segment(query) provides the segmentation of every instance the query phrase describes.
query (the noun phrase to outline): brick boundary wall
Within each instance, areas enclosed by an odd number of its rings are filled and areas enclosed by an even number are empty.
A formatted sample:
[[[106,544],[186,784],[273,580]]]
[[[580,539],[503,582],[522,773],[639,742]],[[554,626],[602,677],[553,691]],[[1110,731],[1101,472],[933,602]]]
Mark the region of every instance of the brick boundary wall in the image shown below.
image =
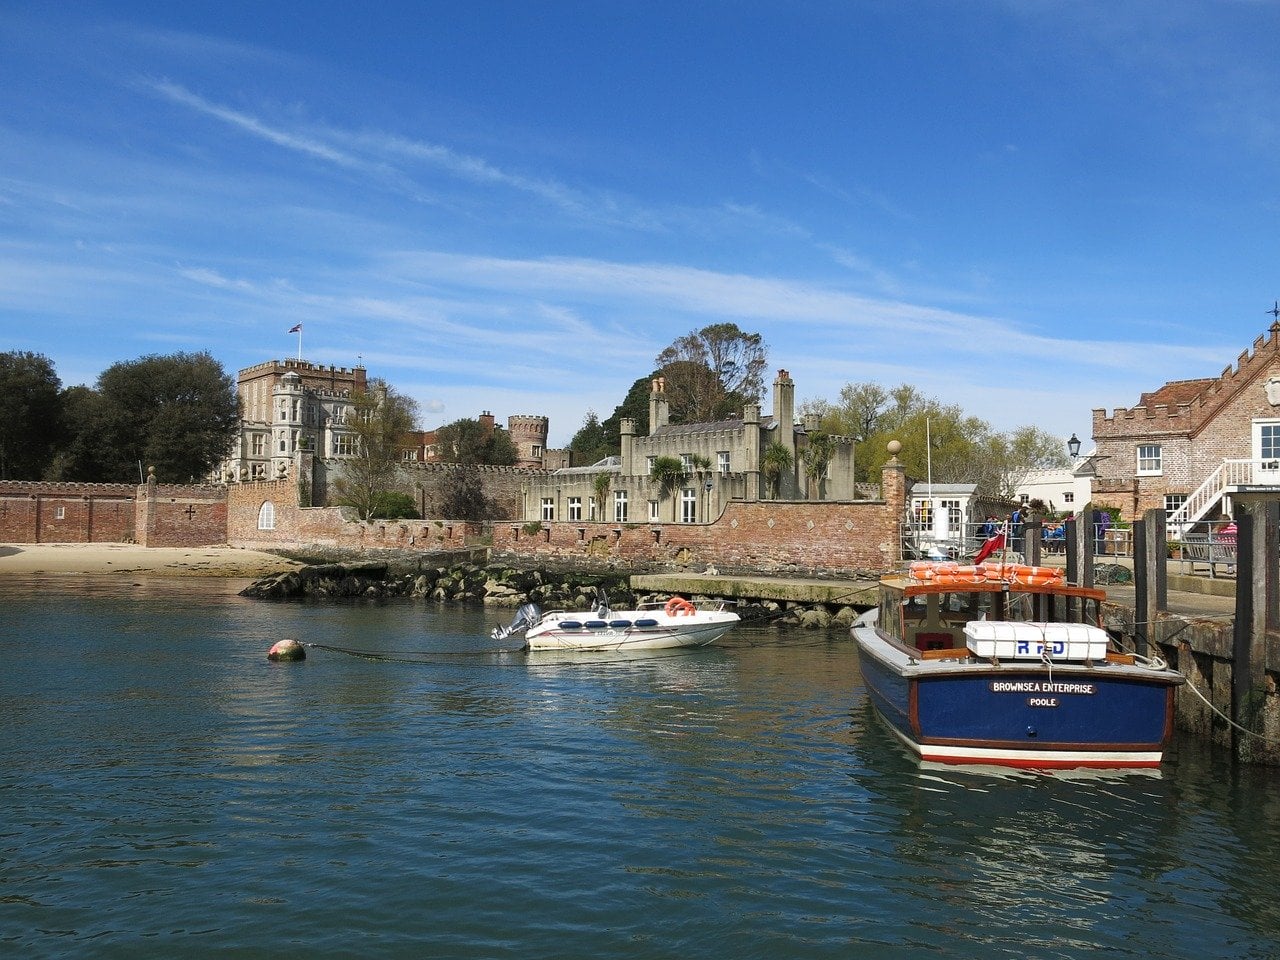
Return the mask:
[[[141,488],[133,484],[68,483],[13,481],[0,481],[0,541],[12,543],[69,543],[132,542],[136,535],[136,502]]]
[[[227,544],[228,505],[227,488],[219,485],[185,485],[157,483],[152,475],[137,500],[136,539],[144,547],[194,547]]]

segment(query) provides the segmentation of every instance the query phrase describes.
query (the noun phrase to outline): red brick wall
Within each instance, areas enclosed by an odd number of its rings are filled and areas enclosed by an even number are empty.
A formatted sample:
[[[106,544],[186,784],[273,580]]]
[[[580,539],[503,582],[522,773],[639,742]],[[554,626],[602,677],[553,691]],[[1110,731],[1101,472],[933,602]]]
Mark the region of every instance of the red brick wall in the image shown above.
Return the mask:
[[[431,520],[376,521],[362,522],[345,520],[339,507],[302,508],[297,505],[297,483],[292,479],[236,484],[228,486],[227,543],[237,547],[267,549],[299,545],[314,545],[361,549],[455,549],[473,543],[482,535],[482,525],[463,521]],[[258,529],[263,503],[271,503],[274,525],[272,529]]]
[[[0,541],[14,543],[60,543],[127,542],[135,539],[135,502],[139,488],[125,484],[55,483],[0,481]]]
[[[190,547],[227,544],[227,488],[215,485],[161,485],[149,481],[137,504],[136,536],[139,544],[149,547]]]

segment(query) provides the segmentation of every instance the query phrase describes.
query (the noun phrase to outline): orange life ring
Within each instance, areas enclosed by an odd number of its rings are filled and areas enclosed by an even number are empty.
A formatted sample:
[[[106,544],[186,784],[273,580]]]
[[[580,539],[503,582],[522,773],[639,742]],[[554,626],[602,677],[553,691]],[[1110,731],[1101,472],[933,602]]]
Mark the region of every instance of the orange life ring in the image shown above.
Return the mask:
[[[668,616],[689,615],[693,615],[696,611],[695,605],[685,598],[679,597],[674,597],[669,600],[665,606],[665,612]]]

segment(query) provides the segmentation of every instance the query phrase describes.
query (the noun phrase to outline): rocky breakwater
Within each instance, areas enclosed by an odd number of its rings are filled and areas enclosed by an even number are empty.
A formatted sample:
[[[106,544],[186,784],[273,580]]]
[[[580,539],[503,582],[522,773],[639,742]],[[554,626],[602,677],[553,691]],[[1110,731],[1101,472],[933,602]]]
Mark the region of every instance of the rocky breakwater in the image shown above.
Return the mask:
[[[240,593],[261,600],[406,599],[446,603],[476,603],[513,609],[525,603],[536,603],[544,610],[582,611],[596,608],[600,590],[604,590],[613,609],[627,609],[646,601],[664,601],[676,592],[697,599],[730,599],[744,622],[766,623],[781,628],[824,629],[847,629],[857,612],[850,604],[778,600],[746,596],[731,597],[705,588],[692,591],[675,587],[661,593],[632,591],[629,574],[544,568],[521,569],[501,564],[465,563],[429,568],[380,559],[315,564],[260,579]]]
[[[359,598],[378,599],[402,597],[440,602],[480,602],[494,606],[514,608],[529,601],[546,608],[585,609],[595,606],[598,588],[605,590],[612,605],[619,608],[635,602],[625,575],[560,572],[544,569],[522,570],[502,565],[459,564],[454,566],[422,569],[397,568],[394,563],[374,561],[318,564],[263,578],[241,591],[241,595],[264,600],[329,599]]]

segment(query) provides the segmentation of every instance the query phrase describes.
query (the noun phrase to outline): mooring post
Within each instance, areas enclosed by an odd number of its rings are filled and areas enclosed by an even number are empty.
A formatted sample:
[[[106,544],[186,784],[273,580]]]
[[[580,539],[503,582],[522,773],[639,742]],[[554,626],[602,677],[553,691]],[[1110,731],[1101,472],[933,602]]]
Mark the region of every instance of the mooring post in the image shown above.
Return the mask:
[[[1134,651],[1141,656],[1147,656],[1149,628],[1151,621],[1149,595],[1150,573],[1148,544],[1146,535],[1148,511],[1144,518],[1133,522],[1132,527],[1134,601]]]
[[[1252,512],[1246,504],[1237,502],[1233,512],[1233,519],[1236,525],[1237,577],[1233,631],[1233,655],[1231,701],[1231,719],[1245,729],[1252,729],[1251,719],[1255,664],[1254,642],[1255,626],[1253,621],[1254,605],[1254,577],[1253,546],[1254,520]],[[1237,757],[1248,752],[1245,737],[1233,730],[1234,749]],[[1260,671],[1266,656],[1264,647],[1263,661],[1259,661],[1256,665]]]

